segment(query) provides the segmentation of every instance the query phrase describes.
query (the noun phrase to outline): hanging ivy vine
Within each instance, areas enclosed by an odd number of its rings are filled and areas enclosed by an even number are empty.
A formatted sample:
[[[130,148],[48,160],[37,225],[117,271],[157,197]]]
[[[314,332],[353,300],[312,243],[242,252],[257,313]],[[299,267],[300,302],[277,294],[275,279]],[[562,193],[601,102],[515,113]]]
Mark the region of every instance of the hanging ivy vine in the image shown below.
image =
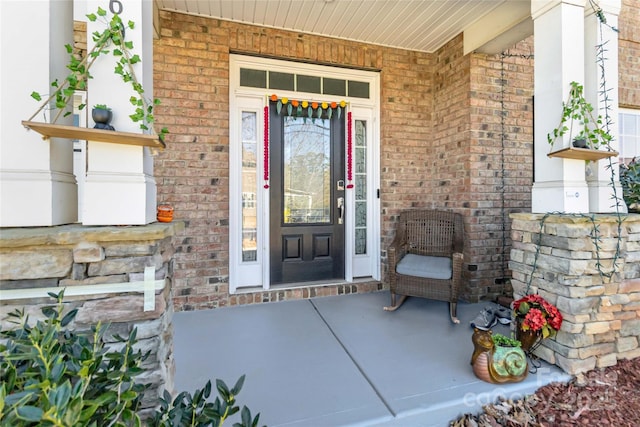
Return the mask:
[[[54,90],[37,111],[29,120],[31,120],[51,102],[59,110],[52,122],[55,123],[63,112],[65,117],[72,113],[68,108],[75,92],[87,90],[88,80],[92,78],[90,68],[100,56],[111,53],[116,59],[114,73],[120,76],[124,83],[130,84],[134,93],[129,99],[130,103],[135,107],[135,112],[129,116],[132,121],[139,124],[139,128],[146,131],[153,128],[154,118],[154,107],[160,104],[160,100],[156,98],[152,100],[146,97],[142,84],[138,80],[134,71],[134,65],[141,61],[139,55],[133,53],[134,46],[132,41],[127,41],[125,37],[125,27],[132,30],[136,27],[134,21],[128,21],[126,26],[118,14],[114,14],[111,19],[106,19],[107,12],[99,7],[96,13],[86,15],[91,22],[102,21],[106,27],[102,32],[96,31],[92,33],[93,47],[84,58],[80,59],[74,54],[72,45],[67,44],[65,47],[69,56],[69,62],[66,67],[71,71],[61,83],[57,79],[50,84]],[[39,101],[43,100],[43,96],[34,90],[30,96]],[[168,128],[162,128],[158,136],[163,141],[168,132]],[[83,110],[87,105],[81,104],[78,109]]]

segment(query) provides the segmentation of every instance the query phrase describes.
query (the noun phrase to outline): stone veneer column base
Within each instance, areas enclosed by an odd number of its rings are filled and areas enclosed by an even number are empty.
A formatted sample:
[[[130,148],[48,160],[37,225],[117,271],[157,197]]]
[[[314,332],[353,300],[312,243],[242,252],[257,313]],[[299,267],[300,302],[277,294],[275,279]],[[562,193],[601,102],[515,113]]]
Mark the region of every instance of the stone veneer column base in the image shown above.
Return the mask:
[[[509,266],[512,271],[512,283],[516,300],[528,293],[537,293],[558,307],[564,319],[561,329],[555,338],[544,340],[534,354],[551,363],[557,365],[570,374],[576,374],[600,367],[616,365],[618,360],[640,357],[640,214],[620,215],[621,223],[616,215],[595,214],[581,215],[556,214],[545,217],[541,214],[512,214],[512,247]],[[595,226],[598,231],[598,251],[592,235]]]
[[[109,325],[105,335],[106,346],[119,344],[112,338],[116,334],[127,337],[133,328],[137,328],[137,348],[151,354],[143,365],[147,371],[137,378],[140,382],[152,384],[142,400],[142,416],[156,406],[164,389],[172,393],[174,387],[172,279],[174,247],[172,237],[185,228],[182,222],[164,224],[160,223],[134,227],[86,227],[75,225],[52,227],[3,229],[0,239],[0,328],[16,327],[8,322],[8,313],[24,308],[32,323],[42,318],[41,307],[55,303],[47,295],[47,291],[58,292],[66,287],[65,304],[69,309],[78,308],[78,314],[70,327],[76,330],[88,330],[99,321]],[[145,281],[144,272],[149,266],[156,272],[149,281],[155,289],[155,299],[151,293],[146,300],[141,284]],[[153,308],[147,307],[153,299]]]

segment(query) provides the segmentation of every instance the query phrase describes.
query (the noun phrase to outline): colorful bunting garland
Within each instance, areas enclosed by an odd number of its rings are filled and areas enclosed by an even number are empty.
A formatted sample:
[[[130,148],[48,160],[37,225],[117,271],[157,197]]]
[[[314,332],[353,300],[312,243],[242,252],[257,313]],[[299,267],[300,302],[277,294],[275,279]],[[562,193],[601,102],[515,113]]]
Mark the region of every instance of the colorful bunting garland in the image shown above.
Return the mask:
[[[339,119],[347,104],[343,99],[339,102],[323,102],[319,103],[315,101],[298,100],[296,99],[291,100],[287,97],[279,98],[276,94],[272,94],[269,99],[274,102],[276,102],[276,111],[278,115],[284,110],[287,115],[292,116],[314,119],[321,118],[325,111],[329,120],[335,111]]]

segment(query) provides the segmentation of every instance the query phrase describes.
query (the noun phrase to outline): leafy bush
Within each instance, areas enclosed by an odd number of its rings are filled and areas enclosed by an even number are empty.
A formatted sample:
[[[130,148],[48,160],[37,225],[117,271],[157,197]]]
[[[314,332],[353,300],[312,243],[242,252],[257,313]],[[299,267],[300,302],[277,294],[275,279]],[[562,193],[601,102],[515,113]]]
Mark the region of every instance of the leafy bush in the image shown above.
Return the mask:
[[[25,426],[140,426],[142,422],[138,413],[143,395],[148,386],[136,382],[135,378],[145,371],[140,365],[149,356],[133,349],[137,339],[135,328],[126,338],[116,335],[115,340],[123,345],[119,351],[105,349],[103,338],[106,328],[99,323],[88,331],[73,331],[65,329],[78,313],[76,308],[64,314],[63,299],[64,291],[50,296],[57,300],[57,306],[42,308],[45,320],[30,326],[24,312],[18,310],[9,314],[18,329],[0,331],[0,339],[5,340],[0,345],[0,425]],[[172,403],[170,394],[166,390],[159,406],[145,424],[153,426],[220,426],[230,416],[240,411],[234,400],[244,383],[243,375],[230,391],[222,380],[217,380],[217,389],[222,399],[218,398],[212,403],[206,401],[211,391],[210,380],[203,390],[197,390],[193,396],[186,392],[179,393]],[[243,407],[241,414],[242,423],[237,423],[233,426],[254,427],[258,425],[259,414],[253,419],[248,408]]]
[[[223,400],[217,397],[213,403],[206,400],[211,395],[211,381],[208,381],[203,390],[196,390],[193,396],[186,392],[179,393],[172,403],[170,395],[166,390],[159,409],[155,414],[152,425],[164,427],[181,426],[220,426],[226,418],[238,412],[239,408],[235,404],[235,397],[241,389],[246,376],[242,375],[231,391],[221,379],[216,381],[217,390]],[[252,418],[250,410],[245,406],[242,410],[241,415],[242,423],[235,423],[233,427],[257,427],[259,420],[259,414]]]
[[[630,210],[640,211],[640,158],[634,157],[631,162],[627,165],[620,163],[620,182],[622,187],[624,200]]]

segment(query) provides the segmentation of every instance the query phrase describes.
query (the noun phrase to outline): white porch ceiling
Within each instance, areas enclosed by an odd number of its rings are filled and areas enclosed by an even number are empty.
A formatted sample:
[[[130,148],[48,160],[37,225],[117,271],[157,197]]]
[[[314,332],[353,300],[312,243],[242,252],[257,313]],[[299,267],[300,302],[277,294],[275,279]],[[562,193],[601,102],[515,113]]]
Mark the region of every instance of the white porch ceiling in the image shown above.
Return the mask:
[[[517,37],[522,37],[522,22],[529,18],[530,0],[155,0],[159,9],[174,11],[255,25],[289,30],[398,48],[427,52],[434,52],[458,34],[481,23],[489,26],[484,36],[491,39],[475,41],[478,48],[507,32],[514,26],[520,24],[520,30]],[[491,22],[491,15],[501,18],[496,23]],[[509,18],[505,21],[505,10]]]

